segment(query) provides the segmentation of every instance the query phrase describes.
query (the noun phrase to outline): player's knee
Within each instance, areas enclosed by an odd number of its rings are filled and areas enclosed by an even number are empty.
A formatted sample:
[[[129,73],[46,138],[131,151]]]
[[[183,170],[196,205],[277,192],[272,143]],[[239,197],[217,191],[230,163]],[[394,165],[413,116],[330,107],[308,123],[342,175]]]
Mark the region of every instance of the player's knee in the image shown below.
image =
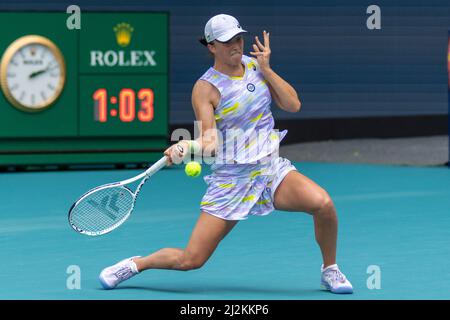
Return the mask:
[[[325,194],[320,196],[317,202],[317,206],[316,213],[321,215],[322,217],[331,218],[335,218],[336,216],[336,212],[334,204],[331,198],[328,194]]]
[[[197,259],[198,260],[194,260],[190,261],[189,266],[190,266],[190,270],[200,269],[205,263],[206,262],[205,260]]]
[[[198,269],[202,267],[205,264],[206,260],[198,256],[186,253],[184,253],[182,260],[180,264],[180,270],[186,271]]]
[[[204,261],[198,260],[186,260],[182,265],[182,266],[181,270],[186,271],[193,270],[201,268],[204,264]]]

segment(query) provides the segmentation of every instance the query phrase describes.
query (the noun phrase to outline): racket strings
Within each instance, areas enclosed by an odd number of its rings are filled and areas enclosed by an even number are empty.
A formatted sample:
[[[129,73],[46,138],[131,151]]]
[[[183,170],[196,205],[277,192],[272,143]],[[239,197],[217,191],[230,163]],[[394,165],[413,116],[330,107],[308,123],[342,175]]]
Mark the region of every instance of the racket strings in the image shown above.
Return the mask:
[[[79,202],[75,206],[72,210],[70,218],[73,225],[84,232],[96,233],[100,233],[109,229],[118,224],[122,223],[132,210],[134,203],[134,197],[131,191],[127,188],[120,186],[113,186],[94,191],[86,196]]]

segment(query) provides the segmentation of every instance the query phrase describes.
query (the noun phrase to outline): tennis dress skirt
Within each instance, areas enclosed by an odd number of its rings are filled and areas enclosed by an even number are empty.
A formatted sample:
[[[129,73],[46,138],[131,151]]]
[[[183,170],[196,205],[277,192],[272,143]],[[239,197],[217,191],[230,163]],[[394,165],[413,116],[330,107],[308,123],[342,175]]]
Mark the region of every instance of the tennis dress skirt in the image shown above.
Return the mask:
[[[243,220],[247,219],[249,215],[263,216],[271,213],[274,209],[274,195],[277,188],[287,174],[291,171],[296,169],[289,160],[281,157],[274,157],[261,163],[253,164],[230,164],[222,165],[210,175],[203,177],[208,187],[205,194],[201,201],[200,208],[202,211],[226,220]]]

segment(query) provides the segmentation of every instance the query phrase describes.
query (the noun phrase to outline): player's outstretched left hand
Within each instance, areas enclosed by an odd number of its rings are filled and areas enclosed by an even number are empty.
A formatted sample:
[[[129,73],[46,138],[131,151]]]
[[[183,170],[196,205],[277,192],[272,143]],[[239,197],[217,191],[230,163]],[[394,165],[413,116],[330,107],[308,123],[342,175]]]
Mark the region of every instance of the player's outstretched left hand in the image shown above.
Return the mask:
[[[257,58],[258,63],[261,70],[262,71],[270,69],[270,53],[271,55],[269,33],[265,31],[263,31],[264,42],[264,46],[256,35],[255,40],[256,44],[253,44],[253,48],[255,50],[249,53]]]

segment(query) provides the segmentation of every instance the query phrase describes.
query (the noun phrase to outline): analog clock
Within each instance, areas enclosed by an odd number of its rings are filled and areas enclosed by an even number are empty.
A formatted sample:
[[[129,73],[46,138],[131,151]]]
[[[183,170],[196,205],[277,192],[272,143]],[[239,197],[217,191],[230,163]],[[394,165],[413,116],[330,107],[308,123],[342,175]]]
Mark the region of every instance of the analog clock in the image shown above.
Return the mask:
[[[6,50],[1,60],[0,71],[0,78],[2,91],[9,102],[15,107],[23,111],[32,112],[37,112],[45,109],[52,105],[58,98],[63,91],[66,75],[64,58],[61,52],[55,44],[47,38],[36,35],[28,35],[15,40]]]

